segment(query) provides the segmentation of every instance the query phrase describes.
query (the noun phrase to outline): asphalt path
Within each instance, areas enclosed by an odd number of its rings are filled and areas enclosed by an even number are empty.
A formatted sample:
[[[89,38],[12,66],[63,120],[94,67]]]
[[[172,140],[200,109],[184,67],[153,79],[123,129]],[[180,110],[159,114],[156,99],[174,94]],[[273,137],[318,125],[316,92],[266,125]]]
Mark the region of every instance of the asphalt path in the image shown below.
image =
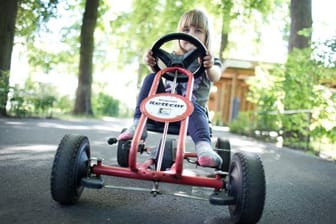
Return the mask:
[[[0,223],[4,224],[21,223],[65,223],[111,223],[115,224],[136,223],[183,224],[187,223],[230,224],[229,212],[226,206],[215,206],[206,201],[183,198],[167,195],[160,195],[154,198],[150,193],[108,189],[104,188],[99,190],[85,189],[78,203],[73,206],[61,206],[51,198],[50,189],[50,176],[52,164],[57,146],[63,136],[68,133],[87,135],[90,141],[92,156],[103,158],[105,164],[116,164],[116,146],[107,146],[106,139],[110,136],[116,136],[122,128],[128,126],[130,120],[121,119],[83,120],[31,119],[14,119],[0,118]],[[270,224],[297,223],[308,224],[315,223],[332,224],[336,223],[336,163],[318,158],[301,152],[285,148],[278,148],[274,145],[260,142],[250,138],[234,135],[221,128],[214,127],[214,136],[221,136],[229,139],[233,151],[252,151],[260,155],[264,166],[266,178],[266,199],[263,215],[259,223]],[[151,182],[111,177],[105,177],[105,183],[124,186],[151,188]],[[207,195],[207,190],[199,189],[194,187],[169,184],[162,184],[162,189],[172,191],[196,192]],[[153,133],[153,141],[159,137]],[[188,148],[192,145],[188,138]]]

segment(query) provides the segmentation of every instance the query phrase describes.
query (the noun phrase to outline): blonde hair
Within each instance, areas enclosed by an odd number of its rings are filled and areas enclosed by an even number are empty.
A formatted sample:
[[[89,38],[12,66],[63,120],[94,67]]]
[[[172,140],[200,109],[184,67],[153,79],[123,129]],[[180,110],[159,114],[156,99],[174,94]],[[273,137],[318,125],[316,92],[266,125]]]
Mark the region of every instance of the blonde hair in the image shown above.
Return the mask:
[[[184,13],[181,17],[178,24],[177,31],[178,32],[182,32],[184,27],[187,26],[195,26],[204,29],[205,33],[205,42],[203,43],[207,49],[210,49],[210,31],[208,18],[206,14],[202,11],[198,9],[194,9]]]

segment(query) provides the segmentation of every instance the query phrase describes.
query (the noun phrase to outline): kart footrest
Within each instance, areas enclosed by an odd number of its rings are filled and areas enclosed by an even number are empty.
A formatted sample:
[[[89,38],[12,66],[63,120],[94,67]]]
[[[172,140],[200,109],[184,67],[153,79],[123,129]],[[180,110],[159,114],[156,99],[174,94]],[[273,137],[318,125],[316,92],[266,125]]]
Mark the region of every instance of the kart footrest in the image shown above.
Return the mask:
[[[224,192],[214,192],[214,193],[210,195],[209,200],[211,204],[216,205],[231,205],[235,203],[235,200],[233,196],[230,196],[228,195]]]
[[[104,186],[104,180],[100,177],[85,177],[87,178],[82,178],[81,181],[81,185],[88,188],[99,189],[103,188]]]

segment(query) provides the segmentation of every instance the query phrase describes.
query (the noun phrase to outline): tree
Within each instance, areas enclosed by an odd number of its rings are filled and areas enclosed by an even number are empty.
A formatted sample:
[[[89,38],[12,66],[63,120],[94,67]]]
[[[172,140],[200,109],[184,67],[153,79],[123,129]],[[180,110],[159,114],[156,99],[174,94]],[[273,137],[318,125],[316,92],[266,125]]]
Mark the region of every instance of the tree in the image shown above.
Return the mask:
[[[318,84],[318,72],[315,71],[317,67],[316,65],[312,66],[313,62],[309,59],[311,52],[310,46],[311,42],[312,21],[311,0],[291,0],[290,5],[290,33],[288,45],[288,58],[285,67],[283,86],[284,94],[283,104],[285,110],[293,110],[312,109],[313,107],[312,99],[314,99],[314,85]],[[306,137],[309,130],[307,127],[307,115],[304,113],[300,113],[290,116],[283,116],[281,123],[282,123],[284,131],[284,142],[293,141],[291,139],[302,140]],[[299,91],[297,91],[299,85]]]
[[[13,43],[15,34],[15,24],[18,7],[18,0],[0,0],[0,14],[2,18],[0,21],[0,81],[0,115],[7,116],[6,109],[8,95],[9,76],[11,61],[11,56],[13,47]]]
[[[214,1],[214,4],[209,4],[209,1],[204,1],[205,6],[217,17],[221,18],[221,28],[220,32],[221,36],[221,40],[219,50],[219,55],[221,60],[224,61],[224,51],[228,48],[229,44],[229,39],[232,27],[232,22],[237,19],[241,19],[246,20],[249,24],[253,18],[253,12],[258,12],[262,14],[262,15],[266,15],[271,12],[277,2],[273,0],[245,0],[241,1],[229,0],[221,0],[219,1]]]
[[[93,63],[94,39],[94,31],[96,26],[98,11],[99,4],[99,0],[86,0],[85,9],[81,30],[80,39],[80,54],[79,71],[78,84],[76,94],[76,98],[74,112],[76,114],[94,115],[93,114],[91,102],[91,92]]]
[[[149,72],[148,67],[143,64],[143,55],[153,44],[159,37],[168,33],[176,31],[177,24],[180,17],[187,9],[190,9],[195,2],[195,0],[182,0],[177,3],[175,0],[165,0],[167,1],[155,0],[150,1],[146,0],[133,1],[132,7],[132,11],[130,12],[120,14],[115,20],[111,21],[111,26],[114,31],[115,37],[117,39],[115,48],[120,49],[120,63],[123,65],[137,61],[138,63],[138,75],[137,83],[139,87],[143,76]]]
[[[34,39],[34,35],[48,19],[56,13],[55,10],[58,0],[42,1],[44,0],[0,0],[0,13],[1,17],[0,24],[0,92],[0,115],[7,116],[6,107],[8,98],[11,57],[14,41],[14,37],[18,35],[23,37],[29,42]]]
[[[312,18],[312,7],[311,0],[291,0],[290,5],[290,16],[291,20],[290,29],[290,34],[288,48],[288,52],[291,52],[295,48],[301,49],[305,48],[310,47],[311,38]]]

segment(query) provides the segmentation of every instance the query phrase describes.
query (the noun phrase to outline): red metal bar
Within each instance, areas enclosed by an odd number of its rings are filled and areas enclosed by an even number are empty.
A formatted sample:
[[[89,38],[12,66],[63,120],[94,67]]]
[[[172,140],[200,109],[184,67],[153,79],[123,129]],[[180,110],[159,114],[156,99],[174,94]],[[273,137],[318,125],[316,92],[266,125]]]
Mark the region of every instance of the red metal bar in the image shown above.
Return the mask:
[[[129,166],[131,170],[136,171],[137,167],[136,166],[137,161],[136,161],[138,149],[138,147],[142,134],[144,130],[147,119],[147,117],[142,114],[140,118],[139,122],[135,131],[135,134],[132,140],[130,148],[129,159]]]
[[[198,155],[194,152],[185,152],[184,154],[184,158],[196,158],[197,156]]]
[[[175,174],[175,172],[169,171],[160,171],[160,172],[147,169],[138,168],[136,171],[133,171],[129,168],[116,167],[112,166],[102,165],[93,165],[93,172],[98,175],[103,175],[121,177],[135,179],[143,180],[156,181],[176,184],[198,186],[203,187],[207,187],[217,189],[224,188],[224,181],[219,177],[205,177],[186,175],[182,175],[178,177]]]
[[[196,153],[185,153],[185,142],[189,118],[187,118],[181,121],[177,145],[176,160],[170,171],[155,171],[147,168],[154,163],[151,159],[141,164],[137,164],[137,152],[139,143],[146,124],[147,118],[143,113],[141,116],[130,147],[129,162],[129,168],[125,168],[103,165],[101,162],[93,166],[93,173],[100,175],[104,175],[128,178],[164,182],[178,184],[213,188],[218,189],[223,188],[225,183],[219,175],[215,177],[204,177],[187,175],[183,174],[183,162],[185,157],[196,157]],[[194,79],[192,73],[185,69],[178,67],[169,67],[158,72],[155,77],[150,91],[148,96],[152,96],[155,95],[161,78],[166,72],[178,72],[184,74],[188,77],[186,96],[185,96],[190,102],[192,97],[193,83]]]
[[[191,101],[193,85],[193,74],[189,71],[183,68],[177,67],[169,67],[159,71],[155,76],[148,97],[156,94],[161,78],[163,75],[169,72],[173,72],[177,71],[188,76],[187,91],[185,97],[190,101]],[[139,122],[135,131],[135,134],[131,143],[130,149],[129,160],[129,166],[132,171],[136,171],[137,167],[136,166],[137,160],[136,162],[137,156],[137,148],[141,139],[142,134],[147,120],[147,117],[142,113],[141,118],[140,116]],[[185,137],[187,132],[188,118],[184,119],[186,120],[181,121],[181,126],[179,135],[179,139],[177,149],[177,173],[181,174],[183,167],[183,156],[185,141]]]

